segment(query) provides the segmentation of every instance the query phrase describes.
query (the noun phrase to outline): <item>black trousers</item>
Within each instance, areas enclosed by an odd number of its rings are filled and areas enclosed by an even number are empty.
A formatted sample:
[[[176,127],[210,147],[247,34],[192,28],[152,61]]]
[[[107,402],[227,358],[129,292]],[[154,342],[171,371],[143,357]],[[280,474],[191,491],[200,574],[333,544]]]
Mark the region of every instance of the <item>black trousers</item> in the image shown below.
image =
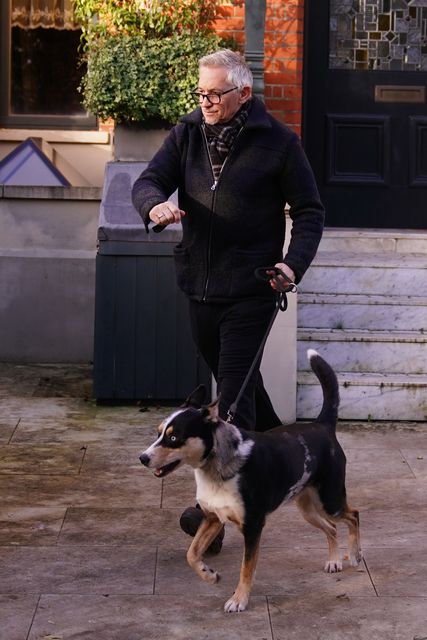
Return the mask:
[[[235,401],[264,336],[275,307],[275,299],[243,299],[232,303],[218,304],[190,301],[189,306],[193,338],[198,348],[211,370],[217,382],[217,387],[220,394],[219,414],[222,419],[226,420],[227,412],[231,405]],[[238,405],[233,421],[236,425],[251,430],[264,431],[280,424],[280,420],[275,411],[263,384],[258,362],[253,374]]]

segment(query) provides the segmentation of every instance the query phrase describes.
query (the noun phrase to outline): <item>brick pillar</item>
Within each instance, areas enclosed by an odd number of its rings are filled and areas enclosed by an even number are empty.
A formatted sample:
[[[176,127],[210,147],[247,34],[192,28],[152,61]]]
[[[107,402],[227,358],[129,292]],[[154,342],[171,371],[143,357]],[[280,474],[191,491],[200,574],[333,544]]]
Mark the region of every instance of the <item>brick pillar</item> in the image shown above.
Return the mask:
[[[267,0],[264,51],[264,87],[265,102],[268,109],[277,119],[289,125],[299,134],[301,133],[302,99],[303,37],[304,0]],[[233,37],[243,50],[245,42],[244,27],[244,0],[230,0],[229,4],[223,5],[221,12],[221,18],[216,22],[217,31],[220,35]]]

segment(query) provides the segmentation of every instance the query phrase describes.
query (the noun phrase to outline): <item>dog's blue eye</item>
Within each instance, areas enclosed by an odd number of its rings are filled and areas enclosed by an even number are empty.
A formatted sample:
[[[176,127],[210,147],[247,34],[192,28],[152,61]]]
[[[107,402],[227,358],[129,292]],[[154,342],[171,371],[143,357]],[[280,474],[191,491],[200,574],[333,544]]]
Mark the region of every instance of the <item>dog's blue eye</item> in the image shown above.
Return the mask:
[[[172,442],[176,442],[177,439],[176,436],[172,435],[170,438],[171,443]]]

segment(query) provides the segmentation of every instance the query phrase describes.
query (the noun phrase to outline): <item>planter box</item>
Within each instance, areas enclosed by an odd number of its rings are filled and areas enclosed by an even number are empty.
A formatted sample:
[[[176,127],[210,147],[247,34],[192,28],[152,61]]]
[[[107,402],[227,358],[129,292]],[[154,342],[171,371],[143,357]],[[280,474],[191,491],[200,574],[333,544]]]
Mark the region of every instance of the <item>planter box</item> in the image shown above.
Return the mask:
[[[114,129],[113,146],[113,155],[115,161],[141,162],[148,162],[160,147],[170,130],[165,128],[147,129],[146,126],[140,125],[136,124],[117,124]]]

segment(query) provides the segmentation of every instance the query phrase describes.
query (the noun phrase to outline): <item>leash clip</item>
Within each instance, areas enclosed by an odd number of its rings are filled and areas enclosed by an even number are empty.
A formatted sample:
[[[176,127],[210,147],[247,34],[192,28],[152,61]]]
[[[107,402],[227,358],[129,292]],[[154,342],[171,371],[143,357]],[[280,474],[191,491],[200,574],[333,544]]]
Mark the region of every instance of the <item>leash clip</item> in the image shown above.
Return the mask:
[[[234,418],[234,410],[236,404],[237,404],[236,402],[231,405],[227,412],[227,416],[226,423],[232,423]]]

